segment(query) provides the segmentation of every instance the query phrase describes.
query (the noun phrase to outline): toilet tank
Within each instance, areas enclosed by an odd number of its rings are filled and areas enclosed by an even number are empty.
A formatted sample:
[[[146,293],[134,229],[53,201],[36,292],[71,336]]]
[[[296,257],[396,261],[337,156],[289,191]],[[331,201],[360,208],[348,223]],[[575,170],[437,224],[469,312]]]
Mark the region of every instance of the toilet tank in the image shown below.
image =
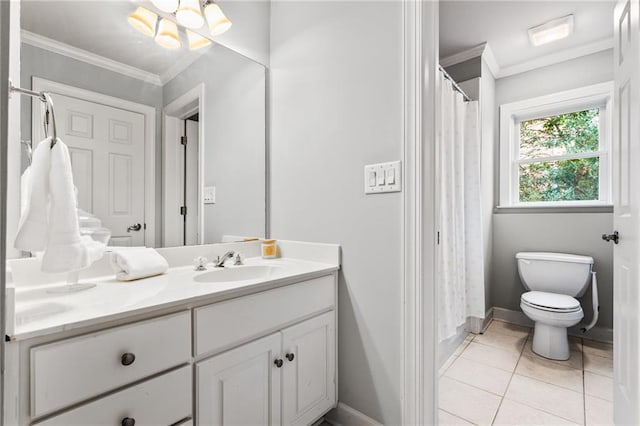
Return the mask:
[[[588,287],[593,261],[593,257],[570,254],[541,252],[521,252],[516,254],[519,274],[525,288],[531,291],[539,291],[569,295],[573,297],[581,297]]]

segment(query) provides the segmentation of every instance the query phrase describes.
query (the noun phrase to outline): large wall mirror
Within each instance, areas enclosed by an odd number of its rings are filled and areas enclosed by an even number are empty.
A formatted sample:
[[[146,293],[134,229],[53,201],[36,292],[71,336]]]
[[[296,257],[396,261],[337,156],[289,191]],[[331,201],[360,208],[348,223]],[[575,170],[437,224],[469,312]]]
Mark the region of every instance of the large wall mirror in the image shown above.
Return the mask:
[[[58,135],[69,148],[78,200],[78,208],[96,217],[112,232],[111,245],[158,247],[213,243],[238,236],[266,237],[266,66],[214,41],[206,22],[190,33],[170,14],[163,12],[148,2],[126,1],[26,1],[21,3],[20,87],[52,93]],[[45,138],[41,102],[24,96],[21,100],[21,166],[24,171],[30,163],[30,150]],[[141,7],[152,13],[143,17],[153,29],[146,34],[132,26],[130,17]],[[156,40],[161,31],[167,32],[164,46]]]

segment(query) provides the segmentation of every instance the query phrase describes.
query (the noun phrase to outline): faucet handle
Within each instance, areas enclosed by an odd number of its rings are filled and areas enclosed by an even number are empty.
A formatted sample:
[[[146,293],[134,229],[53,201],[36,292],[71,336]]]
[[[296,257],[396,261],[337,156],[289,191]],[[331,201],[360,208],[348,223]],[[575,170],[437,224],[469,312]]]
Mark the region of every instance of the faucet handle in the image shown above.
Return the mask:
[[[206,265],[208,261],[206,257],[200,256],[199,256],[193,259],[196,272],[197,271],[202,271],[206,270]]]
[[[239,265],[243,265],[243,258],[241,254],[242,253],[238,253],[240,252],[236,253],[235,258],[234,265],[239,266]]]

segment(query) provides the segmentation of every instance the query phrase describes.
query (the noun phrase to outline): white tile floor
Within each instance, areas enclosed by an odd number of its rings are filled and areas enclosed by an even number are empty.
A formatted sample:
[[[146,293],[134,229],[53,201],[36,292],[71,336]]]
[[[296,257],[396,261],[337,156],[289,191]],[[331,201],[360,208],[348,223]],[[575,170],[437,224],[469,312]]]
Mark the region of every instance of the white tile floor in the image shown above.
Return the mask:
[[[532,329],[494,320],[483,335],[469,335],[440,370],[440,388],[439,415],[440,425],[613,425],[613,388],[612,345],[571,337],[571,358],[566,361],[552,361],[539,356],[531,351]]]

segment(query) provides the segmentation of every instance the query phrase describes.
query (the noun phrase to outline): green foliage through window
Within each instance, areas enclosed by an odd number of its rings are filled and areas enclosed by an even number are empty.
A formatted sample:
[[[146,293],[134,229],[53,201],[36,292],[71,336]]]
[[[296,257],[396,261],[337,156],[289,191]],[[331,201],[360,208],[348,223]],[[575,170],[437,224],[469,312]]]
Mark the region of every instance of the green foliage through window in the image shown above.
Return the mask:
[[[599,148],[599,108],[530,120],[520,122],[520,159],[526,162],[519,165],[519,201],[524,202],[541,202],[595,200],[599,200],[599,158],[597,152]],[[580,154],[594,152],[594,157],[558,160],[553,160],[548,157],[562,156]],[[540,161],[527,161],[540,158]]]

